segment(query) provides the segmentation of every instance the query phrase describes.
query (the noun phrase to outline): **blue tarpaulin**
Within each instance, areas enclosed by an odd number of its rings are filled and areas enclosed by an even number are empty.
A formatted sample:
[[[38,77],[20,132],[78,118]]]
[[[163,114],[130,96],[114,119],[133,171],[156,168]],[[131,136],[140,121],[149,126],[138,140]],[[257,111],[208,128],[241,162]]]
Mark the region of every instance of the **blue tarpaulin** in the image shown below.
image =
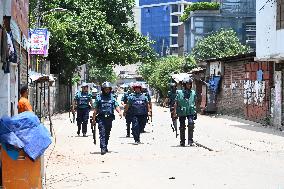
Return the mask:
[[[220,76],[213,76],[209,81],[209,89],[216,93],[219,86],[219,85],[221,78]]]
[[[40,156],[41,156],[51,143],[51,137],[48,130],[41,124],[38,118],[34,113],[30,112],[25,112],[15,116],[11,118],[6,116],[0,119],[0,139],[1,143],[11,145],[17,148],[22,148],[30,158],[34,160]]]

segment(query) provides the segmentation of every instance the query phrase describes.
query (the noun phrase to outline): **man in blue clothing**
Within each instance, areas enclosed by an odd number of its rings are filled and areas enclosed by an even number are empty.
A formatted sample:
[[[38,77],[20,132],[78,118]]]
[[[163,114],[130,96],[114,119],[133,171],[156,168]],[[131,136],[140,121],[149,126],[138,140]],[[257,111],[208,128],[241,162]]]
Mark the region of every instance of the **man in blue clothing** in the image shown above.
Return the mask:
[[[112,127],[112,123],[115,118],[114,111],[115,110],[118,112],[120,117],[122,117],[122,114],[118,103],[115,99],[112,93],[111,94],[112,88],[111,83],[107,82],[105,82],[101,85],[102,90],[101,94],[98,95],[94,105],[93,122],[97,122],[98,124],[100,139],[101,156],[102,155],[104,155],[107,151],[108,153],[108,143]]]
[[[177,85],[176,83],[171,83],[170,86],[170,90],[168,91],[167,100],[167,101],[169,105],[171,116],[172,122],[172,126],[173,132],[176,132],[176,138],[178,134],[177,133],[177,119],[174,115],[174,106],[176,97]]]
[[[135,141],[135,145],[140,143],[140,135],[141,127],[146,124],[148,115],[151,116],[151,108],[147,97],[142,93],[142,89],[141,84],[137,83],[136,82],[133,86],[134,94],[130,95],[128,99],[127,105],[125,107],[124,116],[126,116],[126,112],[130,114],[132,118],[132,133]]]
[[[125,87],[124,89],[124,93],[121,99],[121,104],[124,108],[125,107],[128,101],[129,96],[131,95],[131,91],[129,87]],[[130,137],[130,131],[131,119],[132,119],[130,114],[128,113],[126,113],[125,117],[126,121],[127,133],[126,137]]]
[[[84,137],[86,137],[88,120],[89,120],[89,113],[92,106],[92,95],[88,90],[89,88],[87,84],[85,83],[83,83],[81,87],[82,87],[82,91],[77,92],[74,98],[72,109],[72,112],[74,115],[75,111],[75,107],[77,107],[77,123],[78,129],[77,134],[80,135],[81,129],[81,125],[82,127],[82,132]]]

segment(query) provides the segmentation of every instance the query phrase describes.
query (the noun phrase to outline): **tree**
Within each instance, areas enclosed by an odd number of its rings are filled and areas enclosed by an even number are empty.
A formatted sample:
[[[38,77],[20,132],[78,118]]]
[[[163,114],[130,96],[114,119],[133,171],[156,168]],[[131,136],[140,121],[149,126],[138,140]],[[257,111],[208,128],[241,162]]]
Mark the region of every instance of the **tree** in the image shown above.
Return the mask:
[[[175,72],[182,72],[183,66],[182,66],[186,60],[182,57],[169,56],[169,57],[162,58],[157,61],[157,62],[149,64],[142,64],[140,68],[139,67],[139,72],[142,76],[150,85],[152,87],[161,92],[163,96],[166,96],[168,89],[169,84],[171,75]]]
[[[88,64],[92,68],[108,70],[107,65],[113,65],[118,64],[122,65],[140,62],[151,62],[155,56],[150,46],[150,41],[145,37],[136,32],[135,28],[129,27],[128,22],[133,21],[133,14],[132,9],[134,5],[134,0],[54,0],[45,3],[41,11],[46,11],[58,7],[64,8],[68,10],[66,13],[53,13],[46,15],[44,19],[45,27],[48,27],[51,33],[49,58],[51,62],[51,70],[58,73],[62,81],[69,81],[77,66],[84,64]],[[31,0],[31,5],[36,6],[35,0]],[[30,9],[34,10],[35,6]]]
[[[222,29],[221,30],[199,40],[193,50],[192,54],[196,60],[200,61],[212,58],[220,58],[237,55],[240,54],[248,53],[250,49],[248,46],[244,45],[241,44],[237,36],[236,32],[231,29],[228,30]]]
[[[93,67],[89,68],[89,80],[92,82],[101,84],[106,81],[113,82],[115,82],[117,79],[117,77],[114,71],[113,72],[113,68],[110,64],[103,69],[95,67]]]

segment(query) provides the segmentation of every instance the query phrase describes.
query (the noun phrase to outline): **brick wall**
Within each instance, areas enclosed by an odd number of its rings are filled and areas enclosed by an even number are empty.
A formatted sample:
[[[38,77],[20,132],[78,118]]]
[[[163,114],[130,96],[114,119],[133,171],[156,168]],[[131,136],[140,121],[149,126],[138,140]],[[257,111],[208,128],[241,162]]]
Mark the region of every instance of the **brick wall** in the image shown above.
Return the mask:
[[[224,62],[224,72],[222,78],[221,85],[221,89],[217,97],[217,108],[219,113],[237,116],[240,117],[259,122],[266,122],[266,118],[270,115],[270,102],[271,90],[273,78],[273,64],[268,62],[255,62],[251,59],[246,60],[238,60],[231,62]]]
[[[244,111],[243,111],[245,106],[244,102],[243,97],[244,92],[243,81],[245,77],[245,62],[243,61],[237,61],[239,62],[234,62],[224,63],[224,73],[222,77],[220,91],[218,95],[217,96],[217,110],[219,113],[238,116],[244,117]]]

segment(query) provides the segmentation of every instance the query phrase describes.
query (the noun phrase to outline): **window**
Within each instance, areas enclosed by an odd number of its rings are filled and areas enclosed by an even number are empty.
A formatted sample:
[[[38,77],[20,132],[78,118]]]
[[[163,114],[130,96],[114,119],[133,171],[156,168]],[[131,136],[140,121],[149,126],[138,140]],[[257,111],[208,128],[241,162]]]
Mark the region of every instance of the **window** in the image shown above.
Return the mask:
[[[282,29],[284,29],[284,0],[277,0],[277,15],[276,24],[276,28],[277,30]]]
[[[178,23],[179,21],[179,17],[174,15],[172,17],[172,23]]]
[[[178,26],[172,26],[172,34],[178,34]]]
[[[178,5],[174,4],[173,6],[172,4],[172,13],[178,12],[179,10],[179,9]]]
[[[170,44],[174,45],[178,44],[178,39],[179,38],[175,37],[170,38],[172,39],[172,43]]]

